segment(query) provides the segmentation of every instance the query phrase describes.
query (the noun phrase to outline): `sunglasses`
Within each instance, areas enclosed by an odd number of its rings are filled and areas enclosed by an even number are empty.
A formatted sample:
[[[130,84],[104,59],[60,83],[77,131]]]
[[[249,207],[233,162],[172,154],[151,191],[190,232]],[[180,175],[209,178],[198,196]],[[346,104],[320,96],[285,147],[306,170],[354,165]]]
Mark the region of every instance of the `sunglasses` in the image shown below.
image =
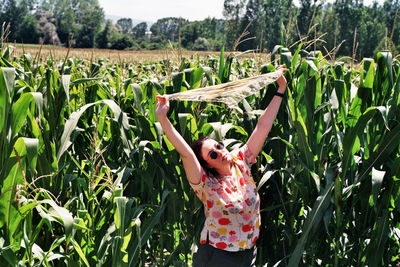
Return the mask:
[[[214,160],[217,159],[218,155],[219,154],[215,151],[213,150],[209,152],[209,157]],[[215,146],[217,150],[222,150],[224,148],[224,144],[221,142],[217,142],[219,143]]]

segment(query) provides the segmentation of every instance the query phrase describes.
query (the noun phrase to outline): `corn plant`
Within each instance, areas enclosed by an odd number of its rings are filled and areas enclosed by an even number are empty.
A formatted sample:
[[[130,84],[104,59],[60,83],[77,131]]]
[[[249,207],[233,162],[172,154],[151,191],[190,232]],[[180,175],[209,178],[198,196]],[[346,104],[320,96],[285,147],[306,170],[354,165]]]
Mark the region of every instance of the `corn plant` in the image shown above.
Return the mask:
[[[258,246],[257,266],[391,266],[399,261],[399,220],[400,134],[399,117],[400,71],[398,62],[387,52],[378,53],[375,59],[364,59],[358,69],[351,69],[342,62],[329,63],[321,53],[304,51],[300,44],[295,51],[279,46],[274,50],[273,63],[261,61],[253,57],[227,55],[222,49],[219,56],[183,58],[179,61],[129,62],[110,63],[107,59],[47,58],[25,54],[20,57],[12,57],[12,47],[3,47],[0,60],[0,266],[190,266],[204,218],[202,205],[190,188],[178,154],[166,138],[155,116],[155,94],[168,94],[221,83],[275,70],[276,64],[286,64],[288,85],[287,94],[269,137],[252,171],[260,192],[262,225]],[[271,84],[255,95],[247,97],[232,110],[222,104],[187,102],[171,102],[169,119],[189,143],[204,135],[224,140],[228,147],[233,148],[245,142],[255,126],[261,110],[265,109],[272,98],[276,85]]]

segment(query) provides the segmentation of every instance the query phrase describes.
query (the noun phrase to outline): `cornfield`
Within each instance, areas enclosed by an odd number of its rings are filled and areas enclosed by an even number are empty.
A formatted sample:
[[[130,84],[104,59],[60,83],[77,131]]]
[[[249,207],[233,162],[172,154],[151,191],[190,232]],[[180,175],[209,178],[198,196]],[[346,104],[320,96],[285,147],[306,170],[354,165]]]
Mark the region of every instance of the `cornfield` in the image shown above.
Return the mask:
[[[375,59],[365,58],[356,70],[340,62],[330,63],[318,52],[306,52],[300,44],[294,52],[280,46],[267,63],[253,57],[224,56],[224,50],[217,56],[183,58],[179,61],[163,60],[150,62],[112,63],[105,59],[90,60],[73,57],[56,61],[51,54],[44,62],[30,55],[12,56],[12,47],[1,47],[0,67],[0,266],[189,266],[204,219],[202,205],[188,184],[179,156],[164,135],[155,117],[155,93],[168,94],[226,82],[272,71],[281,63],[287,66],[288,91],[264,148],[252,170],[260,194],[262,223],[258,247],[257,266],[396,266],[400,260],[400,64],[387,52],[378,53]],[[233,146],[244,142],[256,125],[257,117],[273,97],[276,85],[272,83],[255,95],[249,96],[231,110],[221,103],[171,102],[169,119],[189,143],[203,135],[209,135]]]

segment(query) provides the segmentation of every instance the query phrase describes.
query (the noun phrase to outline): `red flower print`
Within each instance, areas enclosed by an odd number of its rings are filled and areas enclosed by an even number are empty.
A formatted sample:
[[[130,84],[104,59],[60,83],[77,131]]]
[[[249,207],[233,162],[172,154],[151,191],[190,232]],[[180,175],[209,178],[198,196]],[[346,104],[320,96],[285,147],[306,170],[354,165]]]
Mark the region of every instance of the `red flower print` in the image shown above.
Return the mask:
[[[229,188],[225,188],[225,191],[229,194],[231,194],[232,193]]]
[[[244,232],[247,232],[251,230],[252,229],[252,225],[248,224],[249,225],[245,225],[242,227],[242,231]]]
[[[204,173],[202,177],[202,182],[205,182],[206,175]]]
[[[200,243],[202,244],[206,244],[206,240],[201,240]]]
[[[213,203],[211,201],[207,200],[207,205],[210,210],[213,206]]]
[[[221,212],[217,211],[213,211],[212,214],[213,217],[218,219],[219,218],[223,217],[222,216]]]
[[[250,174],[249,176],[249,171],[247,169],[246,174],[249,178]]]
[[[228,225],[230,222],[231,221],[227,218],[222,218],[218,220],[218,223],[221,225]]]
[[[225,208],[234,207],[234,205],[232,204],[229,204],[225,205]]]
[[[247,213],[243,215],[243,219],[246,221],[249,221],[251,218],[251,213]]]
[[[238,154],[238,159],[242,161],[243,161],[243,154],[241,150]]]
[[[242,176],[239,181],[239,182],[242,187],[245,183],[245,180]]]
[[[236,233],[236,232],[232,230],[232,231],[229,232],[230,235],[235,235]]]
[[[216,242],[216,247],[220,249],[225,249],[227,246],[228,245],[224,242],[218,242],[217,244]]]

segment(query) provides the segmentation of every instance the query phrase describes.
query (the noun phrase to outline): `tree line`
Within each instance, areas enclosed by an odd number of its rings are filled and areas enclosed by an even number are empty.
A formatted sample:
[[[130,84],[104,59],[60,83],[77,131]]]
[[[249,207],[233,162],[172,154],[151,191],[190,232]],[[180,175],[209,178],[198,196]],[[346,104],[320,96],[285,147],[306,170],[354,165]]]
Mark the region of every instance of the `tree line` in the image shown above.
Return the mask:
[[[372,57],[377,51],[390,50],[394,55],[398,55],[400,32],[398,13],[400,5],[399,0],[386,0],[381,4],[375,1],[370,5],[365,5],[362,0],[337,0],[328,2],[324,0],[320,1],[314,0],[299,0],[298,6],[294,5],[294,1],[290,0],[224,0],[224,15],[226,19],[226,43],[232,44],[245,28],[249,39],[238,44],[237,50],[244,50],[257,48],[270,51],[278,44],[289,47],[301,42],[310,50],[318,50],[333,56],[349,56],[358,58],[367,57]]]
[[[79,48],[136,49],[163,49],[170,46],[193,50],[220,50],[223,45],[226,50],[254,50],[271,52],[276,45],[295,46],[301,42],[309,50],[319,50],[332,56],[371,57],[379,50],[389,50],[396,56],[400,48],[400,22],[398,18],[399,0],[387,0],[380,4],[376,2],[366,6],[363,1],[339,0],[331,2],[312,0],[299,0],[297,4],[290,0],[225,0],[223,11],[224,19],[209,18],[199,21],[190,21],[184,18],[169,17],[160,19],[150,26],[145,22],[134,25],[131,18],[122,18],[115,23],[105,18],[104,12],[97,0],[0,0],[0,23],[8,28],[6,37],[9,42],[54,44]]]

